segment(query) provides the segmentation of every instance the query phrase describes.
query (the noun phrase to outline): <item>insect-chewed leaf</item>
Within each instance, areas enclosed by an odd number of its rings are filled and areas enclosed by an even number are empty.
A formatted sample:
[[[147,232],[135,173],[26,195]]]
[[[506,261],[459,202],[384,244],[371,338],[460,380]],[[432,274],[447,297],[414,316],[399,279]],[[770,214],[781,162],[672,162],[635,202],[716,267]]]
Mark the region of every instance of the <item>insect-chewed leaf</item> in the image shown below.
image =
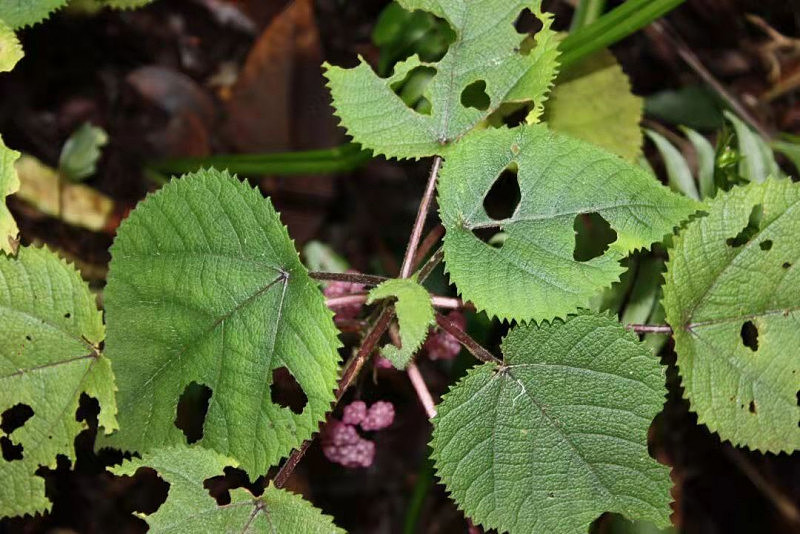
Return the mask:
[[[456,145],[447,157],[440,176],[439,201],[442,220],[447,231],[444,243],[446,268],[463,296],[488,313],[505,319],[540,320],[565,315],[589,304],[591,297],[618,279],[623,269],[618,261],[632,251],[660,240],[696,209],[698,203],[670,192],[644,170],[588,143],[550,132],[545,125],[475,132]],[[592,215],[604,219],[617,236],[604,253],[592,258],[577,256],[574,227],[577,218]],[[490,216],[483,201],[505,170],[516,174],[520,197],[518,206],[502,215]],[[480,232],[503,230],[506,238],[498,248]]]
[[[511,330],[502,345],[504,365],[487,363],[474,368],[445,395],[434,423],[432,446],[436,470],[452,497],[467,516],[485,527],[513,533],[532,532],[567,533],[586,532],[591,522],[606,511],[667,525],[670,499],[669,469],[648,457],[647,432],[652,420],[661,409],[666,394],[663,369],[647,348],[610,315],[583,314],[550,324],[519,326]]]
[[[3,433],[13,451],[11,459],[0,458],[0,516],[11,516],[46,511],[51,505],[45,493],[44,479],[34,474],[40,466],[54,466],[58,454],[74,459],[74,439],[87,425],[76,420],[79,398],[84,393],[97,399],[100,405],[99,423],[108,433],[116,428],[114,390],[114,379],[109,361],[96,349],[104,336],[102,316],[88,287],[81,279],[77,271],[46,249],[21,248],[15,258],[0,255],[0,411],[3,415]]]
[[[642,132],[639,125],[643,111],[643,100],[632,93],[629,79],[612,53],[607,50],[602,50],[566,70],[559,75],[546,107],[544,117],[551,129],[571,135],[602,147],[630,161],[634,161],[641,152]]]
[[[386,345],[381,351],[384,357],[390,360],[397,369],[404,369],[410,360],[425,340],[429,327],[434,323],[434,314],[429,293],[419,283],[411,279],[392,279],[384,282],[370,291],[368,303],[381,299],[391,297],[396,297],[395,309],[399,322],[402,347],[398,348],[393,345]]]
[[[149,467],[155,470],[170,486],[166,502],[154,513],[144,517],[150,527],[149,532],[153,534],[171,533],[192,534],[218,533],[225,534],[253,533],[276,534],[336,534],[345,532],[335,526],[331,519],[299,496],[278,488],[270,484],[261,496],[256,497],[243,488],[230,490],[230,504],[218,505],[204,486],[204,480],[223,475],[223,469],[228,466],[237,466],[235,460],[206,449],[194,447],[171,447],[153,451],[142,458],[127,461],[112,471],[118,475],[133,475],[140,467]]]
[[[7,148],[0,136],[0,250],[8,254],[14,253],[18,245],[17,236],[19,231],[15,221],[5,202],[5,198],[18,190],[20,185],[20,181],[14,166],[15,161],[20,157],[19,152]]]
[[[555,32],[549,28],[553,18],[541,11],[541,0],[400,0],[400,4],[410,10],[421,9],[444,19],[450,24],[457,37],[441,60],[435,63],[422,63],[416,55],[396,65],[393,74],[385,79],[379,78],[363,58],[357,68],[347,69],[326,65],[326,73],[337,114],[353,139],[364,146],[388,157],[415,158],[442,153],[443,146],[459,138],[472,129],[505,102],[533,102],[535,115],[539,113],[557,70],[558,45]],[[423,114],[409,108],[393,90],[417,67],[436,70],[424,94],[431,104],[430,114]],[[517,32],[514,23],[526,7],[540,20],[544,27],[535,35],[535,45],[531,48],[522,44],[529,36]]]
[[[257,191],[226,173],[207,169],[172,182],[140,204],[121,226],[111,251],[112,258],[105,296],[108,327],[107,351],[118,377],[121,432],[110,437],[110,444],[137,451],[184,442],[184,436],[174,423],[179,396],[194,382],[212,390],[200,444],[236,459],[250,475],[261,474],[312,434],[332,402],[338,367],[338,335],[319,288],[308,276],[272,204]],[[305,395],[306,403],[297,414],[294,407],[272,402],[271,386],[276,376],[293,376]]]
[[[764,451],[791,451],[800,448],[800,411],[796,394],[800,388],[800,268],[800,243],[800,186],[789,181],[771,179],[763,183],[740,187],[718,197],[708,206],[708,215],[694,222],[676,238],[665,277],[664,300],[667,321],[674,330],[678,365],[685,393],[700,422],[732,443]]]

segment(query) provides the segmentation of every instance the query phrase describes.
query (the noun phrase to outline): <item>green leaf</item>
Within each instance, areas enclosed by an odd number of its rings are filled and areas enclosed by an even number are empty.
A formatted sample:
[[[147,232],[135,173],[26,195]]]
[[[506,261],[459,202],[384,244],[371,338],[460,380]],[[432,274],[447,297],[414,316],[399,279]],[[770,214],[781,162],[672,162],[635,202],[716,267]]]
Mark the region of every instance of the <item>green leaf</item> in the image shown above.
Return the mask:
[[[448,21],[457,37],[441,60],[435,63],[423,63],[417,55],[397,64],[391,76],[380,79],[362,57],[357,68],[347,69],[325,65],[336,112],[355,141],[387,157],[416,158],[443,153],[446,145],[456,140],[474,128],[505,102],[534,102],[531,120],[539,115],[557,69],[557,34],[550,28],[552,17],[541,12],[541,0],[439,0],[402,0],[400,4],[408,10],[422,9]],[[425,95],[433,107],[429,115],[410,109],[393,90],[393,86],[400,83],[417,67],[435,68],[436,74],[428,84]],[[515,31],[514,24],[521,11],[527,8],[542,21],[543,27],[535,36],[535,45],[531,51],[521,45],[528,36]],[[472,106],[462,104],[462,92],[473,90],[482,95]]]
[[[67,4],[68,0],[0,0],[0,19],[15,29],[33,25],[42,21],[49,17],[53,12],[63,7]]]
[[[666,169],[670,187],[676,191],[680,192],[693,199],[699,200],[700,196],[691,171],[682,153],[665,138],[660,134],[654,131],[648,129],[646,132],[647,136],[652,140],[659,152],[664,162]]]
[[[800,307],[800,247],[796,238],[800,233],[800,185],[784,180],[769,179],[764,184],[733,188],[729,193],[720,195],[708,205],[708,215],[694,222],[676,238],[665,277],[664,300],[667,321],[674,330],[678,366],[686,396],[699,421],[728,441],[762,451],[790,451],[800,448],[800,411],[796,395],[800,387],[800,361],[797,350],[800,345],[800,331],[797,327]]]
[[[22,59],[24,55],[22,47],[12,28],[0,18],[0,72],[6,72],[11,71],[18,62]]]
[[[277,534],[307,533],[314,534],[345,533],[334,525],[331,519],[299,496],[269,484],[261,496],[256,497],[243,488],[230,489],[230,504],[220,506],[209,494],[203,483],[206,479],[223,475],[224,467],[237,465],[234,460],[209,450],[195,447],[174,447],[155,450],[141,459],[133,459],[112,470],[116,475],[133,475],[141,467],[152,467],[170,486],[166,502],[154,513],[144,516],[151,534],[166,533],[197,534],[212,533],[253,533]]]
[[[99,424],[108,432],[117,429],[114,378],[109,361],[97,349],[104,336],[102,314],[98,311],[94,297],[75,269],[48,250],[22,247],[15,258],[0,255],[0,413],[23,404],[32,410],[32,416],[20,427],[5,435],[11,442],[22,447],[22,459],[9,461],[0,458],[0,516],[12,516],[47,511],[51,504],[45,496],[44,479],[34,475],[40,466],[55,467],[57,454],[75,460],[73,440],[87,425],[75,418],[81,393],[94,397],[100,402]]]
[[[434,420],[432,447],[437,473],[460,508],[476,523],[510,533],[545,532],[553,534],[583,532],[603,512],[615,512],[664,525],[669,523],[670,484],[669,469],[648,457],[647,430],[664,403],[665,393],[663,368],[634,335],[608,315],[583,314],[550,324],[519,326],[511,330],[502,345],[504,365],[488,363],[475,367],[445,395]]]
[[[739,175],[749,181],[762,182],[769,177],[779,178],[783,176],[775,160],[771,149],[758,133],[753,130],[733,113],[725,111],[724,116],[733,126],[735,131],[739,153],[742,158],[739,164]]]
[[[260,475],[313,433],[331,404],[338,371],[337,332],[317,284],[309,278],[272,204],[257,191],[226,173],[207,169],[172,182],[143,201],[119,229],[114,245],[105,297],[108,326],[107,350],[118,378],[121,431],[110,438],[110,445],[138,451],[186,442],[183,434],[174,424],[179,397],[193,381],[212,390],[200,445],[235,458],[250,475]],[[284,367],[297,381],[308,399],[301,413],[272,402],[270,389],[275,371]]]
[[[101,148],[108,143],[108,136],[102,128],[96,127],[87,122],[77,129],[66,141],[61,152],[59,162],[59,171],[68,179],[75,182],[83,180],[93,175],[96,171],[96,165],[101,156]]]
[[[20,186],[20,182],[14,166],[15,162],[20,156],[19,152],[7,148],[0,136],[0,249],[7,254],[11,254],[15,253],[18,245],[17,236],[19,232],[17,225],[5,202],[5,198],[18,191]]]
[[[388,344],[381,349],[382,355],[391,361],[396,368],[404,369],[427,337],[429,327],[435,322],[433,309],[428,291],[413,279],[391,279],[382,283],[370,291],[367,303],[370,304],[377,300],[393,297],[398,300],[394,305],[400,328],[401,348]]]
[[[682,125],[701,130],[716,130],[723,126],[722,104],[715,93],[703,86],[694,85],[661,91],[647,97],[645,101],[645,111],[648,116],[676,125]]]
[[[444,163],[439,182],[439,202],[442,221],[447,231],[444,242],[446,268],[461,294],[479,309],[504,319],[539,320],[562,316],[588,305],[593,296],[618,279],[623,269],[618,261],[634,250],[660,240],[697,208],[694,201],[670,192],[644,170],[588,143],[550,132],[543,124],[521,128],[489,130],[474,133],[455,146]],[[585,261],[575,260],[575,218],[592,212],[605,219],[618,236],[603,255]],[[508,168],[516,169],[521,195],[520,204],[508,218],[492,219],[483,207],[483,200],[501,173]],[[507,238],[499,249],[484,242],[473,231],[499,230],[506,232]]]
[[[634,161],[641,152],[643,138],[639,124],[642,117],[643,100],[632,93],[629,79],[610,51],[603,50],[562,72],[558,79],[545,109],[545,119],[552,130],[562,132],[597,145],[617,154],[629,161]]]

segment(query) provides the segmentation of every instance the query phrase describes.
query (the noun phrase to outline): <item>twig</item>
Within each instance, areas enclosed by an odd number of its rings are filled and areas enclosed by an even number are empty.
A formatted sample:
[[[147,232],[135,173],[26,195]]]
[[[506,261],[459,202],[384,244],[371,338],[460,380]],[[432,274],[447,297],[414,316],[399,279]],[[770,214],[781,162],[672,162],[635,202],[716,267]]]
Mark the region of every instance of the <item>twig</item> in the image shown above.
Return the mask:
[[[313,271],[308,273],[312,279],[324,281],[340,281],[373,286],[378,285],[386,280],[386,277],[375,275],[370,275],[359,273],[340,273]]]
[[[423,407],[427,416],[431,419],[436,416],[437,413],[434,401],[430,392],[419,370],[414,362],[410,362],[407,367],[407,374],[416,392],[418,398]]]
[[[445,233],[444,225],[439,224],[431,230],[425,237],[420,244],[418,249],[415,255],[413,265],[418,268],[422,262],[437,242],[442,238]]]
[[[628,324],[624,327],[637,333],[653,333],[670,334],[673,332],[672,328],[668,325],[657,325],[635,324]]]
[[[335,401],[332,409],[339,402],[351,385],[379,342],[381,337],[388,328],[394,315],[393,308],[387,307],[382,311],[371,330],[366,335],[356,355],[349,360],[341,376],[335,396]],[[294,470],[301,460],[313,441],[313,437],[304,442],[300,447],[292,452],[276,475],[273,481],[276,487],[281,488],[285,485]]]
[[[352,294],[326,298],[326,305],[331,308],[341,307],[356,304],[364,304],[368,299],[367,293],[356,293]],[[461,299],[435,295],[431,295],[431,302],[434,307],[450,309],[461,309],[467,307]]]
[[[431,273],[438,265],[443,259],[443,249],[440,247],[428,260],[418,271],[417,276],[418,282],[422,283],[426,280]]]
[[[439,156],[435,156],[433,161],[425,191],[419,206],[416,218],[409,240],[400,272],[400,278],[408,278],[412,272],[415,255],[420,241],[421,235],[434,193],[439,170],[443,159]]]
[[[768,140],[772,137],[762,124],[752,115],[732,93],[725,88],[703,64],[697,56],[671,26],[667,21],[653,21],[646,33],[656,32],[673,44],[676,51],[683,61],[715,91],[719,94],[734,111],[763,137]]]
[[[747,457],[739,450],[729,447],[724,447],[724,451],[728,457],[747,477],[756,488],[766,497],[770,500],[780,514],[789,522],[795,525],[800,525],[800,511],[789,496],[763,476]]]
[[[460,328],[450,320],[437,312],[436,317],[437,325],[457,339],[464,347],[478,359],[487,363],[494,363],[502,365],[502,361],[497,358]]]
[[[334,318],[334,322],[337,327],[340,331],[347,332],[360,332],[369,325],[366,321],[355,319],[342,319]]]

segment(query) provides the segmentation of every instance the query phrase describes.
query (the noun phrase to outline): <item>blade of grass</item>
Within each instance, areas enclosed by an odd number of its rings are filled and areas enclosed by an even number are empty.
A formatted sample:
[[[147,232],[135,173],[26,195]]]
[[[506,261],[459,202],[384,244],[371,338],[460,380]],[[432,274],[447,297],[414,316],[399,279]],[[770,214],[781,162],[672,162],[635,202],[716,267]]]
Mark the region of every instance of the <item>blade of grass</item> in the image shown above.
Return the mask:
[[[573,32],[578,30],[596,21],[602,14],[606,5],[606,0],[579,0],[574,13],[570,29]]]
[[[628,0],[618,7],[607,13],[588,25],[576,30],[565,38],[560,47],[562,52],[560,59],[562,67],[566,67],[595,52],[617,42],[659,18],[683,3],[686,0]]]
[[[372,157],[371,152],[362,150],[359,145],[349,143],[330,149],[276,153],[252,154],[215,155],[205,157],[173,158],[154,161],[148,164],[148,169],[163,174],[181,174],[195,171],[205,167],[214,167],[220,169],[227,169],[232,173],[244,175],[257,175],[276,174],[281,175],[304,174],[324,174],[350,171],[360,166]]]

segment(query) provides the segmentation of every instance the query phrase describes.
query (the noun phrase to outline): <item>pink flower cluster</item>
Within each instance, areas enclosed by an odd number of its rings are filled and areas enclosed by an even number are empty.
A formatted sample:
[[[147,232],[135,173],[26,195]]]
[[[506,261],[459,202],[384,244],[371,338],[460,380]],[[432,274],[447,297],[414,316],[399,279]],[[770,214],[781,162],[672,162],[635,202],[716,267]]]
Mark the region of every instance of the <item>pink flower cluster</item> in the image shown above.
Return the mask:
[[[429,358],[433,360],[450,360],[455,359],[461,350],[461,346],[457,339],[444,330],[439,329],[429,335],[424,346]],[[446,317],[463,331],[466,327],[466,319],[460,311],[456,310],[449,313]]]
[[[322,431],[321,441],[323,453],[329,461],[351,468],[362,467],[369,467],[373,463],[375,452],[375,443],[362,437],[357,430],[358,425],[365,431],[374,431],[386,428],[393,423],[395,411],[392,403],[384,401],[378,401],[368,408],[364,401],[355,401],[344,407],[342,420],[331,418]]]

